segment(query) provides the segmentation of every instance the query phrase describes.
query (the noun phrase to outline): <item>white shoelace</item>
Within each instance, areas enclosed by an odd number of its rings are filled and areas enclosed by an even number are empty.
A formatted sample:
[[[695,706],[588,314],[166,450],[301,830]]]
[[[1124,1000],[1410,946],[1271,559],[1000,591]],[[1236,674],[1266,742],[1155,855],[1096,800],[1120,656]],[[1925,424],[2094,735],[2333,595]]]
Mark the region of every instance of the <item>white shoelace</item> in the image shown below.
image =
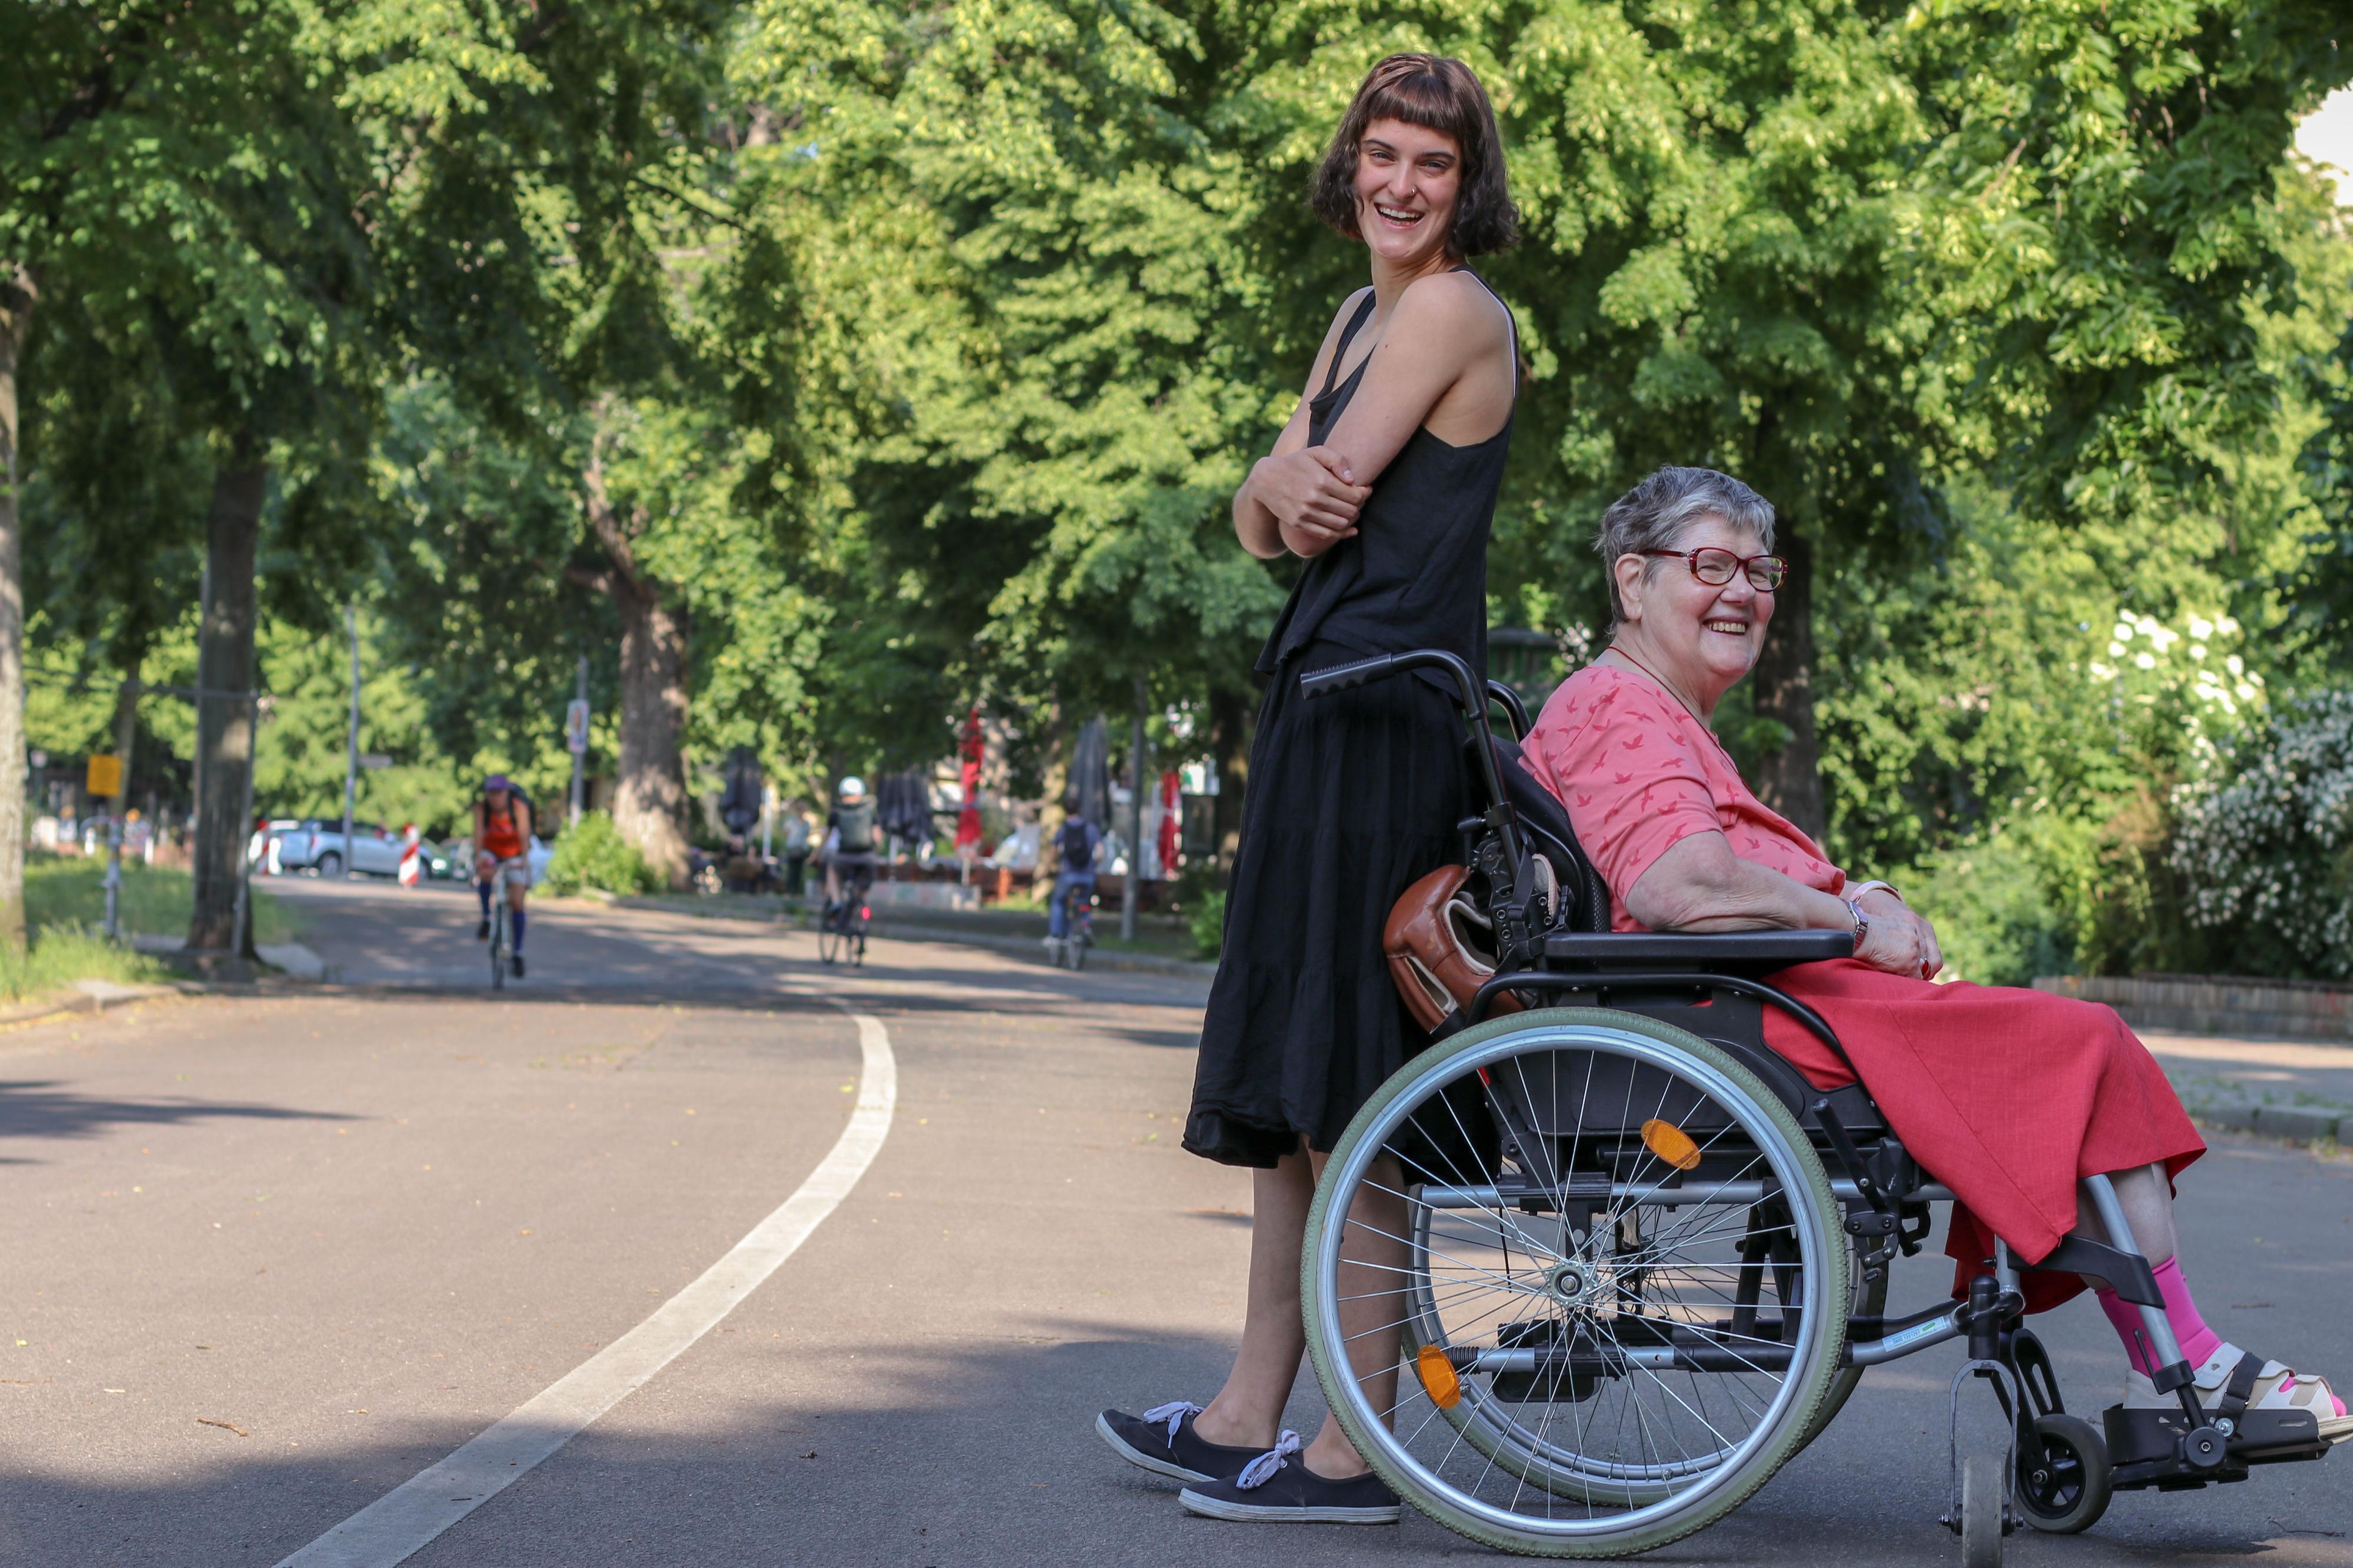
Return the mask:
[[[1242,1489],[1254,1489],[1273,1477],[1282,1468],[1288,1458],[1300,1452],[1304,1445],[1296,1431],[1285,1429],[1280,1433],[1277,1444],[1273,1449],[1252,1459],[1237,1477],[1236,1485]]]
[[[1188,1416],[1202,1414],[1203,1407],[1188,1402],[1178,1401],[1164,1404],[1144,1412],[1141,1419],[1147,1423],[1166,1422],[1166,1440],[1172,1445],[1184,1420]]]

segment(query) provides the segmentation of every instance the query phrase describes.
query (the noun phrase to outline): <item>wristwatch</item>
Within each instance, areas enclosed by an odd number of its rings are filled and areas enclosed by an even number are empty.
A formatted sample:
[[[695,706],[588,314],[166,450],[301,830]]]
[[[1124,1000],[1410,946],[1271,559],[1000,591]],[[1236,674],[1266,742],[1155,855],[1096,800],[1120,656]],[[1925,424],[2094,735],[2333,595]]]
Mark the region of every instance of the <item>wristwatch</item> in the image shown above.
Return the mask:
[[[1865,942],[1870,926],[1870,920],[1854,899],[1844,900],[1852,918],[1853,952],[1860,952]]]

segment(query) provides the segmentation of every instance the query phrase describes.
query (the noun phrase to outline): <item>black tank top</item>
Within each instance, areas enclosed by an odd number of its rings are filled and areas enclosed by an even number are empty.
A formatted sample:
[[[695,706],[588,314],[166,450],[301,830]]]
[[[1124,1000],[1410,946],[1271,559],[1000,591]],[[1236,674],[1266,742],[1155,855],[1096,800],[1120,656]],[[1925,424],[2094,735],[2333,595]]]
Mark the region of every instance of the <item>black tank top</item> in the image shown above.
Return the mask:
[[[1318,639],[1370,655],[1438,647],[1461,655],[1483,679],[1486,664],[1485,555],[1514,416],[1508,416],[1504,427],[1483,442],[1457,447],[1419,427],[1382,473],[1359,513],[1356,534],[1308,562],[1255,666],[1261,674],[1273,675],[1284,661]],[[1371,355],[1335,386],[1333,381],[1351,342],[1369,318],[1377,302],[1369,291],[1336,344],[1324,388],[1310,403],[1310,445],[1322,445],[1356,394]]]

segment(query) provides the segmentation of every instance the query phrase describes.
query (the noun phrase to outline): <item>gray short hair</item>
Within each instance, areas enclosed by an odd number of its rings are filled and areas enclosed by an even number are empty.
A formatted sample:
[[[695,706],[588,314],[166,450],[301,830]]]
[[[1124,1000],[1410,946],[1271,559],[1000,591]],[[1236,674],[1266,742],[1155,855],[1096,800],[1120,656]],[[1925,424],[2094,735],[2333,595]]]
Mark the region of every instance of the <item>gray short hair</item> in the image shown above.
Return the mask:
[[[1773,550],[1776,513],[1771,504],[1745,482],[1706,468],[1668,466],[1658,468],[1613,502],[1603,514],[1594,543],[1602,559],[1613,629],[1626,619],[1614,573],[1615,563],[1624,555],[1675,548],[1687,526],[1705,515],[1720,515],[1734,526],[1756,533],[1767,553]]]

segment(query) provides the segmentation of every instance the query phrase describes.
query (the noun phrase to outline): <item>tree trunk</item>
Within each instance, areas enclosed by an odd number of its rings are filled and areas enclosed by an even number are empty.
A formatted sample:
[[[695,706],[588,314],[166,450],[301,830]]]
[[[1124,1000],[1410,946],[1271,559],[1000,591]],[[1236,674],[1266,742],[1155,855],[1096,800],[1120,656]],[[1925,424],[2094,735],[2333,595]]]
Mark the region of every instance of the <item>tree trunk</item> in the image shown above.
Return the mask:
[[[122,764],[122,788],[116,791],[112,809],[119,820],[132,802],[132,757],[139,743],[139,672],[146,668],[146,647],[140,644],[119,650],[122,665],[122,684],[115,691],[115,756]]]
[[[190,949],[237,953],[247,946],[247,933],[236,930],[242,858],[251,830],[246,816],[255,746],[254,659],[256,620],[255,563],[267,469],[256,442],[241,435],[227,466],[216,475],[207,524],[206,598],[202,609],[198,658],[197,748],[203,781],[196,804],[194,856],[194,911],[187,943]]]
[[[1240,840],[1249,752],[1256,711],[1247,693],[1214,687],[1209,698],[1210,740],[1219,785],[1213,817],[1221,881],[1230,877]]]
[[[686,609],[668,605],[654,584],[617,582],[613,595],[622,623],[619,698],[617,775],[613,814],[617,830],[671,887],[684,886],[688,864],[688,842],[684,829],[687,804],[681,744],[689,707],[690,625]]]
[[[23,608],[17,498],[19,476],[19,408],[16,371],[37,292],[32,275],[20,267],[0,276],[0,943],[20,952],[25,945],[24,866],[26,752],[22,660]]]
[[[1825,833],[1825,814],[1820,773],[1812,679],[1816,656],[1811,613],[1812,561],[1810,544],[1785,516],[1776,532],[1776,549],[1789,563],[1789,574],[1778,594],[1766,643],[1753,675],[1753,710],[1758,717],[1776,721],[1787,733],[1780,746],[1761,752],[1754,785],[1759,799],[1819,842]]]
[[[691,658],[689,612],[666,584],[638,571],[631,541],[642,512],[625,522],[615,510],[606,485],[601,436],[593,447],[584,479],[588,521],[607,562],[603,571],[572,576],[612,598],[622,624],[617,774],[612,813],[617,830],[670,887],[684,887],[688,870],[687,805],[682,745],[689,708]]]
[[[132,778],[143,653],[131,652],[122,664],[123,678],[120,685],[113,724],[114,751],[120,764],[119,789],[111,805],[112,815],[119,820],[125,815],[132,795]]]

